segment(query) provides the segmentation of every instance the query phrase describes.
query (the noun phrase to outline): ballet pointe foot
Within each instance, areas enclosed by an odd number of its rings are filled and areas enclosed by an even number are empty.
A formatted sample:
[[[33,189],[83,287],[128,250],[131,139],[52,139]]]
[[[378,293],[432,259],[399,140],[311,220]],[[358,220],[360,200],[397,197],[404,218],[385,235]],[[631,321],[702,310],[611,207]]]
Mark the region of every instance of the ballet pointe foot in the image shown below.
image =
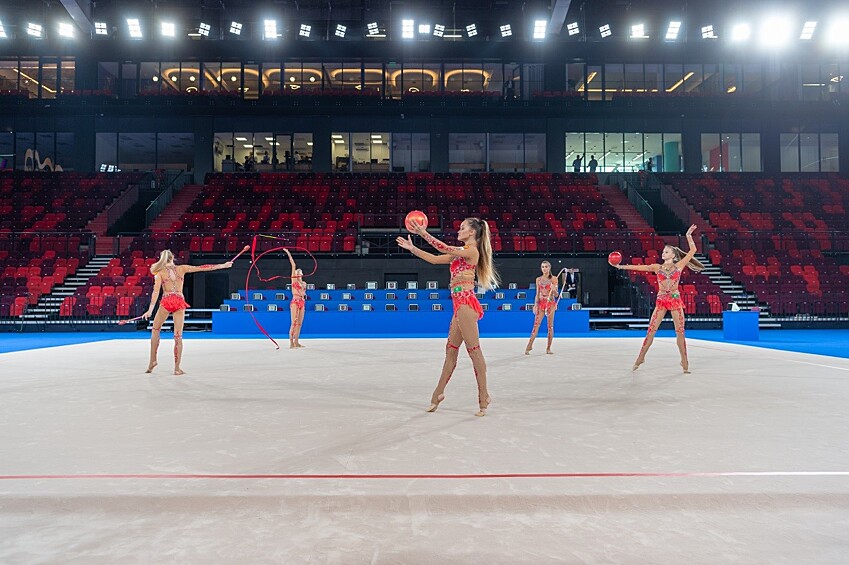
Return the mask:
[[[298,342],[295,346],[295,348],[305,348],[305,346],[299,343]]]
[[[146,373],[152,373],[153,369],[157,366],[158,363],[156,362],[151,363],[145,372]]]
[[[553,355],[553,352],[549,349],[547,349],[546,352],[546,354],[551,355]]]
[[[634,364],[632,370],[633,371],[637,371],[642,364],[644,363],[644,359],[637,359]]]
[[[524,352],[525,355],[530,355],[531,350],[532,352],[533,347],[529,345],[530,346],[527,346]]]
[[[479,410],[475,414],[476,417],[482,417],[486,415],[487,409],[491,402],[491,396],[488,395],[485,400],[479,400]]]
[[[174,373],[175,377],[176,376],[184,375],[185,373],[182,369],[178,368],[175,368]]]
[[[682,361],[680,364],[682,368],[684,374],[691,374],[691,372],[689,369],[688,362]]]
[[[439,404],[444,400],[445,396],[444,394],[440,394],[433,399],[432,398],[432,403],[426,411],[430,413],[435,412],[437,409]]]

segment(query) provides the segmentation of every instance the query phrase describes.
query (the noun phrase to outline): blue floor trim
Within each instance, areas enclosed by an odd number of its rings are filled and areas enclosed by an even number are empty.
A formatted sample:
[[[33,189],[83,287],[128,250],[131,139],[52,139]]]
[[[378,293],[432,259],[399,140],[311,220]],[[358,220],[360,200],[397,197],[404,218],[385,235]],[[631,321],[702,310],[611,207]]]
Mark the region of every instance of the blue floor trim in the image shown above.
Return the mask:
[[[689,338],[717,342],[732,343],[770,349],[822,355],[849,359],[849,330],[813,330],[761,330],[759,341],[728,341],[724,339],[722,330],[691,330],[686,333]],[[149,331],[134,332],[24,333],[0,333],[0,354],[12,352],[124,339],[149,340]],[[588,333],[574,334],[558,334],[558,339],[574,337],[581,338],[627,338],[642,339],[645,332],[633,330],[595,330]],[[185,340],[216,339],[267,339],[260,335],[255,336],[213,334],[209,332],[185,333]],[[311,335],[304,340],[327,338],[340,339],[363,338],[359,336],[341,336],[337,334],[332,336]],[[435,338],[445,338],[445,333],[433,334],[407,335],[402,337]],[[674,330],[660,330],[657,337],[675,337]],[[370,336],[375,339],[393,339],[400,337],[396,334]],[[528,333],[519,333],[490,339],[505,337],[526,338]],[[287,336],[274,336],[279,343],[286,346]],[[163,339],[170,339],[170,333],[164,333]],[[544,339],[544,332],[539,336]]]

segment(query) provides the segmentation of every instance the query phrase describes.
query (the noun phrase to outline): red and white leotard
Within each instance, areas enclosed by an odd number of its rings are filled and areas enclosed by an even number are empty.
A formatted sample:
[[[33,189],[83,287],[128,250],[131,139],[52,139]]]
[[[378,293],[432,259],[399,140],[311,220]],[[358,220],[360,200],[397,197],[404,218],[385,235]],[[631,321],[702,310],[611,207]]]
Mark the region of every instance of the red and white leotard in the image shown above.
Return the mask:
[[[179,275],[176,266],[167,266],[164,271],[161,271],[157,274],[161,277],[164,293],[161,302],[161,306],[171,313],[186,309],[191,306],[186,301],[182,292],[183,277]]]
[[[678,287],[682,272],[676,266],[671,273],[661,270],[658,271],[657,276],[659,290],[657,295],[656,306],[671,310],[683,309],[684,305],[679,293]]]
[[[538,306],[541,311],[546,311],[551,307],[557,303],[553,298],[553,293],[556,286],[550,279],[546,281],[543,277],[538,277],[536,282],[537,286],[538,296],[539,298],[537,302]]]
[[[293,296],[291,304],[296,307],[301,309],[305,309],[306,284],[301,280],[293,279],[291,287]]]
[[[469,263],[462,257],[456,257],[450,264],[450,270],[452,277],[451,294],[455,316],[460,306],[465,305],[471,307],[478,315],[478,319],[483,318],[483,310],[480,303],[475,294],[473,281],[460,281],[454,282],[454,278],[468,271],[472,271],[473,277],[477,266]],[[471,288],[463,287],[471,283]]]

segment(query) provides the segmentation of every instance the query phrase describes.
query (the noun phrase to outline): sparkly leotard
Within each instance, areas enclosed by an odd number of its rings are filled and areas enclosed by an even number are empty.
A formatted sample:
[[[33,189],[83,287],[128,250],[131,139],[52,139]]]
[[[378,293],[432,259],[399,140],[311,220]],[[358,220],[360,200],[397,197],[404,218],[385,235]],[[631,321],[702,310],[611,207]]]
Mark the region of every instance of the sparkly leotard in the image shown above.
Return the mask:
[[[465,288],[460,284],[456,284],[451,287],[451,294],[455,316],[460,306],[467,305],[477,312],[479,320],[483,317],[483,310],[473,288]],[[465,271],[475,271],[476,265],[469,264],[464,257],[457,257],[450,263],[450,270],[452,279]]]
[[[161,302],[161,306],[171,313],[191,307],[186,301],[182,292],[182,287],[183,277],[179,276],[176,266],[170,266],[165,268],[164,273],[160,271],[164,293]]]
[[[670,274],[662,270],[657,271],[658,289],[656,305],[669,310],[683,309],[684,305],[679,293],[678,287],[682,272],[676,267]]]
[[[554,284],[552,281],[542,282],[542,277],[537,279],[538,294],[539,298],[537,303],[540,310],[545,311],[556,304],[556,301],[552,299],[552,293]]]
[[[292,291],[293,295],[291,304],[296,307],[300,309],[306,308],[305,307],[306,285],[303,281],[293,280],[292,285]]]

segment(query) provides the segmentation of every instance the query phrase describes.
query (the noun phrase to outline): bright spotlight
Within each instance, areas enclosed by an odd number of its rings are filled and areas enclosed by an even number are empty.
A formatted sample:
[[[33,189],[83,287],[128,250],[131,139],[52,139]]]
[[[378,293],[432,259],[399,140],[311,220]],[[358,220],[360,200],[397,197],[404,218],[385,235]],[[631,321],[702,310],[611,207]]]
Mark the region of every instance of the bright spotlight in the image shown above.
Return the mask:
[[[43,28],[40,24],[28,23],[27,26],[27,34],[33,37],[37,38],[41,38],[43,34]]]
[[[682,23],[679,21],[670,21],[666,34],[665,39],[668,41],[673,41],[677,39],[679,34]]]
[[[440,24],[435,24],[434,26],[433,35],[436,37],[443,37],[445,29],[445,26]]]
[[[533,33],[533,39],[540,40],[545,39],[547,30],[548,22],[545,20],[535,20],[534,24]]]
[[[299,32],[299,36],[307,38],[309,38],[311,34],[311,25],[303,24],[301,24],[300,27]]]
[[[811,40],[817,25],[817,21],[807,21],[804,25],[800,37],[801,40]]]
[[[470,24],[466,26],[466,28],[467,36],[470,38],[476,36],[478,33],[476,26],[476,24]]]
[[[611,28],[609,24],[604,24],[606,25],[600,26],[599,31],[602,38],[610,37],[608,36],[612,35],[612,33]]]
[[[108,31],[107,24],[104,22],[95,22],[95,31],[96,35],[108,35]]]
[[[379,34],[379,27],[377,23],[378,22],[372,22],[367,25],[367,32],[369,36],[374,36]]]
[[[346,34],[347,28],[346,26],[339,24],[337,24],[335,32],[335,36],[337,37],[344,38]]]
[[[750,37],[751,33],[751,29],[749,24],[744,23],[740,23],[733,26],[731,35],[731,39],[738,42],[747,41]]]
[[[430,35],[431,31],[431,25],[429,24],[419,24],[418,29],[418,33],[421,35]]]
[[[127,19],[128,30],[131,38],[138,39],[142,39],[142,33],[139,20],[135,18]]]
[[[2,22],[0,22],[0,38],[6,38],[8,37]]]
[[[70,38],[74,38],[74,31],[73,27],[70,23],[66,23],[62,22],[64,23],[59,23],[58,28],[59,35],[63,37]]]
[[[161,27],[161,32],[163,36],[170,37],[175,37],[175,24],[171,22],[162,22]]]
[[[279,37],[277,30],[277,24],[276,20],[272,20],[266,19],[264,22],[264,39],[275,39]]]
[[[511,25],[507,24],[500,26],[501,38],[512,36],[512,32]]]
[[[229,30],[230,33],[236,35],[240,35],[242,30],[242,24],[238,22],[232,21]]]
[[[828,42],[837,45],[846,45],[849,41],[849,18],[844,17],[835,20],[830,24],[827,36]]]
[[[402,39],[412,39],[414,36],[414,20],[410,19],[402,19]]]
[[[701,28],[701,34],[703,39],[716,39],[719,37],[715,33],[713,25],[706,25]]]
[[[788,42],[792,34],[792,24],[787,18],[779,17],[772,17],[765,21],[762,26],[760,31],[760,39],[763,44],[774,47],[780,46]]]
[[[631,26],[631,39],[638,39],[647,38],[649,37],[645,32],[645,24],[636,24]]]
[[[204,37],[208,37],[210,33],[211,29],[211,24],[201,23],[200,22],[198,31],[200,35]]]
[[[568,24],[567,23],[567,27],[568,35],[570,36],[579,34],[580,32],[579,24],[577,22],[573,22]]]

